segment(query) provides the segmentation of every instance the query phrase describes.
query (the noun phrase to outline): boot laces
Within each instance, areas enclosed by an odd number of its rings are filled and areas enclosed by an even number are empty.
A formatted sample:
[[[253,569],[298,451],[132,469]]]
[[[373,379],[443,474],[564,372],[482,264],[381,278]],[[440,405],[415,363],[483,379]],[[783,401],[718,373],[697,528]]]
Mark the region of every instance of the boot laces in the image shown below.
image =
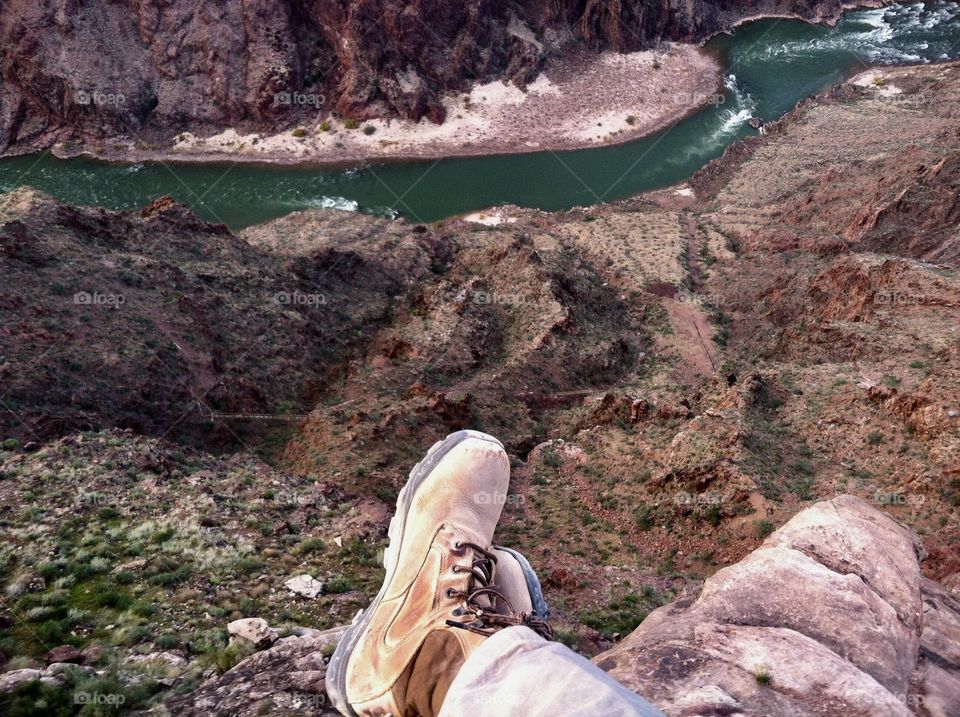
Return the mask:
[[[459,542],[456,549],[471,548],[474,552],[473,564],[468,568],[456,564],[452,570],[457,573],[470,573],[471,577],[465,591],[451,589],[447,590],[447,597],[460,600],[460,606],[453,611],[453,616],[465,618],[461,620],[447,620],[447,625],[456,628],[465,629],[488,637],[504,627],[515,626],[525,626],[533,630],[549,641],[553,639],[552,627],[545,621],[532,614],[518,612],[493,582],[494,571],[497,560],[496,556],[479,545],[467,542]],[[504,610],[497,610],[498,605],[504,606]]]

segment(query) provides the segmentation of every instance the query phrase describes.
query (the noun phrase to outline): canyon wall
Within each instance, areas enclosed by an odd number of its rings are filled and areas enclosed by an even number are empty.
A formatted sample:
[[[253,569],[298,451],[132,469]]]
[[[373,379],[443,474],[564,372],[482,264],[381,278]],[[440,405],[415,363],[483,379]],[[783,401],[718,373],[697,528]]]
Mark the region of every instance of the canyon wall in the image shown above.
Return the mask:
[[[331,111],[346,117],[397,116],[441,122],[445,116],[441,95],[475,81],[501,78],[522,84],[534,77],[548,57],[577,46],[625,51],[654,47],[662,40],[699,42],[745,18],[763,14],[788,14],[815,21],[837,18],[843,4],[838,0],[813,1],[761,0],[733,3],[704,0],[467,0],[228,0],[212,4],[181,0],[42,0],[11,0],[0,5],[0,151],[46,147],[59,139],[120,136],[150,138],[186,130],[204,130],[236,125],[257,129],[291,126],[302,118]]]
[[[799,105],[762,135],[734,145],[686,184],[613,204],[553,213],[502,207],[487,212],[499,226],[456,220],[426,225],[330,210],[300,212],[233,234],[165,198],[137,211],[74,208],[26,188],[0,196],[0,638],[0,714],[67,714],[81,694],[119,694],[130,711],[198,715],[324,714],[323,661],[338,633],[318,630],[348,623],[378,590],[392,504],[412,465],[438,437],[466,425],[500,436],[513,458],[510,493],[496,539],[522,551],[541,574],[558,636],[675,717],[695,715],[960,715],[960,273],[960,62],[878,70]],[[255,616],[292,634],[230,669],[253,648],[232,641],[231,621]],[[325,588],[311,599],[290,590],[286,582],[307,573]]]

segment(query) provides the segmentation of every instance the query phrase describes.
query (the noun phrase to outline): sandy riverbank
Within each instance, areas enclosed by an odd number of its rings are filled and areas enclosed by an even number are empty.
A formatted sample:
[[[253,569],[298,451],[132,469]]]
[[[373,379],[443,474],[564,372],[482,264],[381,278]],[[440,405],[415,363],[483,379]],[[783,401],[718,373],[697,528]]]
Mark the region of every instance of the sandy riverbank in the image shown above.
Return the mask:
[[[351,129],[341,120],[329,120],[329,130],[319,117],[314,123],[273,135],[259,133],[243,134],[232,128],[204,138],[187,132],[177,136],[169,148],[129,147],[122,158],[135,161],[162,159],[166,161],[234,161],[334,165],[366,161],[403,160],[567,150],[622,143],[662,130],[716,99],[721,86],[721,69],[714,59],[692,45],[670,44],[655,52],[583,54],[554,63],[523,91],[513,85],[497,81],[473,87],[472,91],[447,96],[448,120],[442,124],[393,120],[371,120]]]

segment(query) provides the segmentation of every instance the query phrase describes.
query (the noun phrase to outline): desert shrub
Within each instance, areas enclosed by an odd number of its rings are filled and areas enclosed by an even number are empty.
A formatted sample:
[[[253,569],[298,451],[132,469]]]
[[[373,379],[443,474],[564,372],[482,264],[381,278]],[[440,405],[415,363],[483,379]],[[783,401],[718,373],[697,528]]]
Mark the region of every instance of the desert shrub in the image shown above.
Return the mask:
[[[774,524],[769,520],[765,519],[761,519],[754,522],[754,534],[759,539],[765,538],[773,532],[775,528]]]
[[[180,640],[176,634],[166,633],[161,635],[156,639],[155,643],[157,647],[163,650],[167,650],[175,648],[179,646]]]
[[[322,552],[324,549],[324,544],[322,540],[318,538],[308,538],[301,540],[295,551],[299,554],[310,554]]]
[[[552,451],[545,451],[543,455],[543,463],[548,466],[553,467],[558,467],[564,463],[562,456]]]
[[[354,589],[353,583],[348,579],[342,576],[333,576],[325,583],[325,592],[332,594],[339,594],[348,592]]]
[[[168,588],[176,585],[188,579],[192,573],[192,569],[188,566],[182,566],[174,571],[158,573],[150,577],[149,582],[154,585],[161,587]]]
[[[643,531],[650,530],[654,524],[654,513],[651,507],[645,505],[638,508],[635,513],[635,520],[638,528]]]

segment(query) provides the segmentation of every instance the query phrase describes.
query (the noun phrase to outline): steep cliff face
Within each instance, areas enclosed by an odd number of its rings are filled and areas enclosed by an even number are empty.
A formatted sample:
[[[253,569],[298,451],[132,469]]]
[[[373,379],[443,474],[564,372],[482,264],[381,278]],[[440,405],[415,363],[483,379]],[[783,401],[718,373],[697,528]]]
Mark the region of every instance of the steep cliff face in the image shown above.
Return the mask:
[[[151,133],[222,127],[237,124],[267,128],[328,111],[351,117],[394,115],[443,121],[442,93],[480,79],[499,77],[521,83],[532,78],[547,56],[576,40],[597,48],[630,51],[649,47],[662,40],[699,41],[729,28],[742,18],[760,14],[789,14],[816,21],[838,16],[841,0],[808,1],[758,0],[734,4],[712,0],[587,0],[516,0],[508,3],[491,0],[358,0],[256,0],[198,4],[184,0],[129,0],[125,2],[50,0],[40,3],[12,0],[0,6],[0,150],[47,145],[75,131],[81,135],[150,137]]]

